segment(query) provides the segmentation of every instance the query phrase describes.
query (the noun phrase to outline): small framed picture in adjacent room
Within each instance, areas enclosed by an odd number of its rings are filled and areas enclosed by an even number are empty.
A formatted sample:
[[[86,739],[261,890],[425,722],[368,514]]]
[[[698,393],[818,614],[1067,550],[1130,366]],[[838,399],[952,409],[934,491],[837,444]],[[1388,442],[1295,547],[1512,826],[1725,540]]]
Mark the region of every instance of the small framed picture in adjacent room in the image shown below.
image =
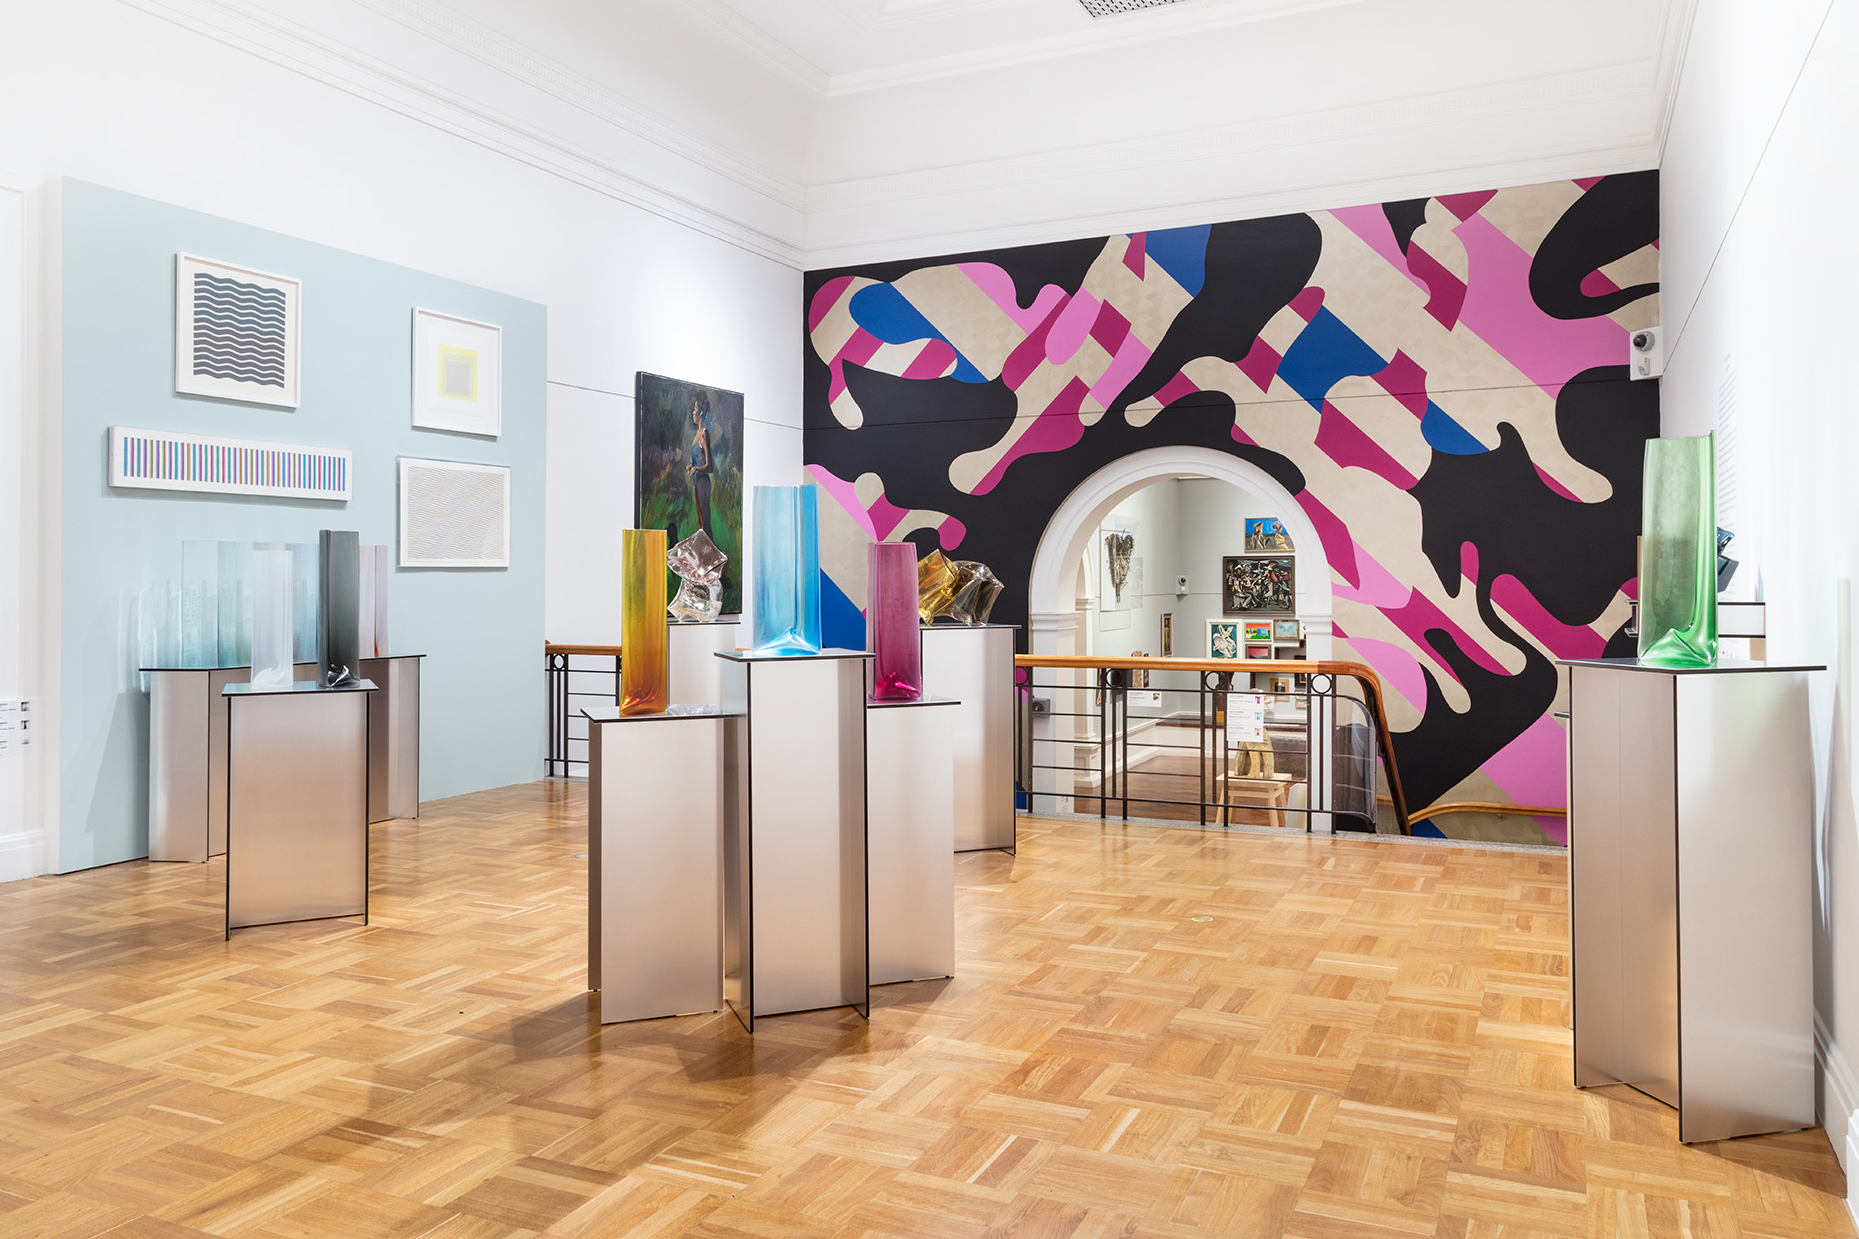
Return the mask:
[[[1172,646],[1172,613],[1162,613],[1160,621],[1161,630],[1160,641],[1160,657],[1173,657]]]
[[[1255,622],[1249,621],[1244,624],[1244,639],[1248,642],[1270,642],[1273,638],[1273,625],[1271,621]]]
[[[1272,640],[1280,642],[1287,642],[1302,640],[1301,622],[1296,619],[1278,619],[1273,621],[1272,628]]]
[[[1248,644],[1245,648],[1245,658],[1249,660],[1269,660],[1272,655],[1270,644]]]
[[[1207,658],[1212,659],[1239,659],[1242,655],[1241,626],[1238,621],[1220,620],[1208,620],[1207,625]]]
[[[175,392],[288,408],[299,406],[299,323],[302,282],[291,278],[181,253],[176,255]]]
[[[501,433],[501,327],[417,307],[413,312],[413,426],[497,438]]]
[[[1228,614],[1251,612],[1289,612],[1295,610],[1295,559],[1291,556],[1225,556],[1222,561],[1222,585],[1223,611]]]
[[[1252,552],[1290,551],[1295,549],[1283,524],[1276,518],[1246,518],[1245,523],[1245,551]]]
[[[1293,676],[1271,676],[1269,680],[1269,691],[1276,695],[1287,695],[1293,692]]]

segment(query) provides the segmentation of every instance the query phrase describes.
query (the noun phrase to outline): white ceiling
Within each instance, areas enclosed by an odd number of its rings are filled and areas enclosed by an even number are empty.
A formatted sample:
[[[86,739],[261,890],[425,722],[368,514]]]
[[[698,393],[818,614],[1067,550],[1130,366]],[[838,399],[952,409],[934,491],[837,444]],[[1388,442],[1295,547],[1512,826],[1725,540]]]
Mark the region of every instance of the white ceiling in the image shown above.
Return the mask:
[[[1075,0],[318,0],[157,0],[204,25],[263,25],[250,39],[285,45],[370,97],[404,97],[423,120],[444,111],[450,125],[550,170],[795,265],[813,268],[1594,175],[1657,166],[1695,0],[1191,0],[1096,20]]]

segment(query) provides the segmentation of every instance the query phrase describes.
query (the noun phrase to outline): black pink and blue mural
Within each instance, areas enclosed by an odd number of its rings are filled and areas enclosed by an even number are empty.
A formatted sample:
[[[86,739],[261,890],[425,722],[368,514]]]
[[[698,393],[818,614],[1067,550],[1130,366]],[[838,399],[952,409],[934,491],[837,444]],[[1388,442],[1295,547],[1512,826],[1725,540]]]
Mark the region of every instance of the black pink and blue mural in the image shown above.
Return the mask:
[[[1051,513],[1093,471],[1136,450],[1171,444],[1215,448],[1250,460],[1281,483],[1319,531],[1331,571],[1337,656],[1369,663],[1389,687],[1397,754],[1412,806],[1459,798],[1561,806],[1563,749],[1553,658],[1630,652],[1622,633],[1634,588],[1643,441],[1658,433],[1658,384],[1628,380],[1628,334],[1658,320],[1658,180],[1649,172],[812,273],[808,276],[804,460],[838,506],[835,519],[864,539],[906,539],[990,564],[1007,585],[995,618],[1023,623],[1030,563]],[[856,621],[855,599],[829,588],[830,603]]]

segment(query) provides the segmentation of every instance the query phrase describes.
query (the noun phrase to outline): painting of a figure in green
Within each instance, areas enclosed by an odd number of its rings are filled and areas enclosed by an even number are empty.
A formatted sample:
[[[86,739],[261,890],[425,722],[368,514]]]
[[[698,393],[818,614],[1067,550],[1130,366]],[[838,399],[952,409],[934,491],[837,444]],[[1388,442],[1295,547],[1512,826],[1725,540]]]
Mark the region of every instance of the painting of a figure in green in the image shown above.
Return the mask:
[[[636,528],[665,530],[672,546],[701,528],[727,557],[722,576],[722,614],[733,615],[741,612],[742,578],[744,397],[737,392],[641,372],[636,375]],[[668,571],[668,588],[678,588]]]

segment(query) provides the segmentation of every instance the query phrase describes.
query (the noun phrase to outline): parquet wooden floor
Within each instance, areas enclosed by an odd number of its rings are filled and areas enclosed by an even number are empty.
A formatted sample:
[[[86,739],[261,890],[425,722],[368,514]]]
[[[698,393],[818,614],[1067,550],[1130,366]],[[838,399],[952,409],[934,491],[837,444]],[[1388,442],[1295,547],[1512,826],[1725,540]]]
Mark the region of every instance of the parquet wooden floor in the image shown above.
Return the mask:
[[[1850,1236],[1842,1178],[1820,1131],[1692,1148],[1677,1145],[1672,1112],[1626,1089],[1580,1094],[1570,1086],[1565,862],[1559,857],[1366,839],[1320,840],[1066,822],[1025,823],[1021,853],[958,857],[959,977],[881,990],[871,1022],[840,1011],[767,1019],[751,1040],[727,1014],[600,1028],[584,985],[584,788],[548,782],[427,805],[422,821],[375,828],[375,923],[324,922],[248,930],[221,941],[220,867],[136,864],[0,886],[0,1235],[134,1239],[509,1239],[516,1236],[866,1239],[881,1236],[1176,1239],[1222,1237]]]

